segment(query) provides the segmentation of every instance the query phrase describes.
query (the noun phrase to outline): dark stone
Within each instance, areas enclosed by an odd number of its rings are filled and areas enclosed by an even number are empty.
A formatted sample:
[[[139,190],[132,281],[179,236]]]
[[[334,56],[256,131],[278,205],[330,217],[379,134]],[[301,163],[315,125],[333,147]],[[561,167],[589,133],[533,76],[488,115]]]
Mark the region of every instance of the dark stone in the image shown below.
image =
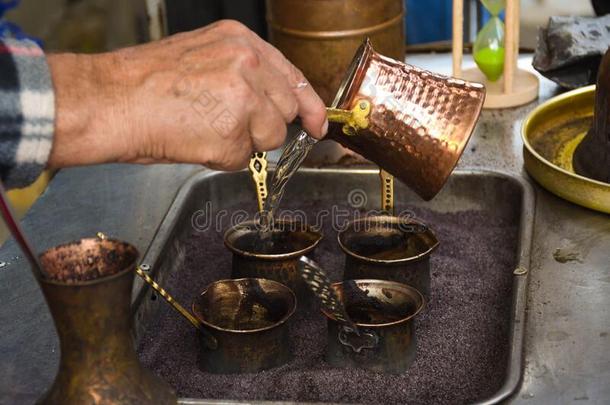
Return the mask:
[[[583,140],[576,149],[573,160],[573,164],[574,168],[577,173],[590,178],[604,182],[610,183],[610,73],[610,50],[605,55],[600,66],[596,89],[595,100],[595,108],[593,122],[592,126]]]
[[[566,88],[576,88],[595,83],[598,67],[602,56],[610,46],[610,15],[601,17],[551,17],[547,27],[539,29],[538,43],[533,62],[534,68],[547,78]]]

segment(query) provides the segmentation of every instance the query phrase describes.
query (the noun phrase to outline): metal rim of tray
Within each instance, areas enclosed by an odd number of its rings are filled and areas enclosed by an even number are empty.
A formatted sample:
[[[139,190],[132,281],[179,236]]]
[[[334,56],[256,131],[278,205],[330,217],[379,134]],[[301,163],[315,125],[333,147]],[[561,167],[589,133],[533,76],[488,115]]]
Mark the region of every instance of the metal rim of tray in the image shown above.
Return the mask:
[[[601,212],[610,213],[610,184],[589,178],[570,171],[556,165],[545,158],[530,144],[530,137],[540,123],[542,117],[554,110],[560,111],[561,107],[582,103],[584,99],[591,98],[595,91],[595,85],[590,85],[558,95],[541,104],[528,114],[521,127],[521,135],[523,142],[524,164],[526,171],[541,185],[554,194],[573,203]],[[594,107],[592,101],[591,106],[591,115]]]
[[[524,366],[523,361],[525,332],[527,288],[529,277],[530,255],[531,251],[535,205],[535,198],[531,183],[523,177],[513,174],[499,171],[458,169],[453,173],[464,175],[491,175],[508,179],[517,182],[522,188],[520,227],[517,264],[513,274],[513,298],[511,306],[511,328],[509,336],[509,360],[506,371],[506,378],[502,387],[490,397],[475,404],[486,405],[496,404],[512,396],[520,386]],[[189,195],[194,185],[202,180],[219,174],[219,172],[204,170],[194,174],[182,185],[155,234],[149,247],[143,257],[142,263],[150,264],[153,274],[164,246],[170,239],[182,206],[176,202],[185,200]],[[294,403],[281,401],[254,401],[216,400],[189,398],[181,398],[178,403],[186,405],[237,404],[243,403],[268,405]],[[359,173],[378,176],[378,169],[318,169],[304,168],[299,171],[305,173]],[[142,281],[137,279],[134,288],[134,296],[139,297],[134,300],[134,305],[138,305],[145,287]]]

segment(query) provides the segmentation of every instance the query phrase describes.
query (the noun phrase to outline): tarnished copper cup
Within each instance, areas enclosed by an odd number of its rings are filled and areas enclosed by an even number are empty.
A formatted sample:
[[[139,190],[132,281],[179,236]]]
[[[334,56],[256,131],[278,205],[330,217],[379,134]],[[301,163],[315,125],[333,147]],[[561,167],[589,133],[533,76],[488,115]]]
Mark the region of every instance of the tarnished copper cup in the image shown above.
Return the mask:
[[[111,239],[88,238],[54,247],[41,254],[40,259],[45,275],[40,284],[58,332],[61,352],[58,374],[52,387],[38,403],[45,404],[81,404],[85,403],[110,404],[177,404],[177,399],[170,386],[141,365],[133,344],[131,302],[134,273],[137,264],[138,252],[135,247],[127,243]]]
[[[288,362],[292,357],[288,326],[287,322],[296,310],[297,302],[294,293],[283,284],[270,280],[251,278],[234,280],[223,280],[212,283],[194,302],[192,308],[194,314],[215,338],[218,343],[216,350],[209,350],[204,345],[200,357],[200,366],[204,371],[223,374],[240,373],[253,373],[279,366]]]
[[[334,283],[332,287],[346,307],[346,311],[362,332],[374,334],[379,338],[377,344],[371,348],[363,348],[359,353],[342,343],[343,339],[341,325],[331,314],[323,311],[328,321],[328,342],[326,350],[326,362],[335,367],[351,367],[364,368],[372,371],[398,374],[407,370],[416,357],[416,343],[413,319],[424,307],[424,297],[415,289],[407,285],[383,280],[349,280],[339,283]]]
[[[249,221],[238,224],[227,230],[224,236],[224,242],[227,248],[233,253],[232,268],[232,278],[250,277],[274,280],[286,285],[293,290],[300,301],[308,301],[311,297],[311,293],[305,282],[300,275],[299,258],[312,252],[323,238],[321,233],[298,221],[277,219],[274,223],[270,238],[271,243],[271,249],[267,249],[267,242],[261,241],[260,226],[256,220]]]
[[[431,229],[422,223],[413,219],[393,216],[371,216],[352,221],[338,234],[339,245],[345,254],[345,261],[344,280],[361,279],[376,279],[394,281],[412,286],[422,293],[426,299],[430,299],[430,256],[437,247],[439,243]]]
[[[461,156],[479,117],[485,97],[485,89],[483,85],[443,76],[383,56],[374,51],[368,39],[358,50],[329,112],[329,119],[332,123],[329,138],[337,141],[375,163],[402,181],[425,200],[433,198],[442,188]]]

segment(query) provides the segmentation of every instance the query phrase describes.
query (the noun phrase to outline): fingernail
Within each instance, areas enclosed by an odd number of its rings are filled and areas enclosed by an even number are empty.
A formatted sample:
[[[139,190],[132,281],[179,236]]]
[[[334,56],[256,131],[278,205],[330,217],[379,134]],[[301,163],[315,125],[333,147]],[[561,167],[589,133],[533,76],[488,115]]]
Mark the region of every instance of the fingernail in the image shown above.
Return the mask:
[[[321,132],[322,136],[325,136],[327,134],[329,126],[329,122],[328,119],[326,119],[322,127]]]

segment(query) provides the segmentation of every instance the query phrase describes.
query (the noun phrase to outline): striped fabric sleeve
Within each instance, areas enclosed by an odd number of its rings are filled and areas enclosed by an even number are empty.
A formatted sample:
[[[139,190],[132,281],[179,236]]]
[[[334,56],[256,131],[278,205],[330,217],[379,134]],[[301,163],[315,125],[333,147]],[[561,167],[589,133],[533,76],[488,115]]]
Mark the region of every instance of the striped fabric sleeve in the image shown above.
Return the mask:
[[[10,188],[27,186],[37,178],[45,167],[51,150],[54,132],[55,104],[51,77],[44,53],[34,42],[27,40],[0,39],[0,176],[5,185]]]

